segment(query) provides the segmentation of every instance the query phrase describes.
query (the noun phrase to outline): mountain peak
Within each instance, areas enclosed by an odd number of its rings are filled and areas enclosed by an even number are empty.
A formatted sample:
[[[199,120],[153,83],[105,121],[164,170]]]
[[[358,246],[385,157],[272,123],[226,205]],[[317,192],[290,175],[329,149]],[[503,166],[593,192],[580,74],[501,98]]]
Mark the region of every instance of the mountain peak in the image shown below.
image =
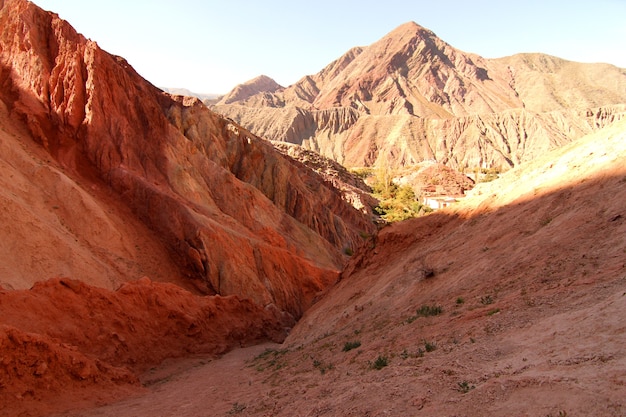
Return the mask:
[[[284,88],[271,78],[265,75],[260,75],[248,81],[238,85],[221,99],[219,104],[227,104],[235,102],[235,101],[244,100],[258,93],[273,93],[278,90]]]
[[[384,37],[396,36],[404,34],[414,34],[422,31],[430,34],[434,35],[434,33],[428,29],[420,25],[413,21],[409,21],[397,27],[390,32]]]

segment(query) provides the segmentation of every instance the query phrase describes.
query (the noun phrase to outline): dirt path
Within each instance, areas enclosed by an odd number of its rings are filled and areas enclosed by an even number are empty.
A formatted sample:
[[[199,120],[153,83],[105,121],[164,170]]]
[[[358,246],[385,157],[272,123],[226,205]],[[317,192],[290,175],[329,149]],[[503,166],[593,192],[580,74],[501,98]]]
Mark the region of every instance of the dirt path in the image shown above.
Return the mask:
[[[198,357],[165,363],[161,368],[151,370],[142,376],[142,381],[146,386],[145,393],[116,403],[89,410],[82,410],[60,415],[57,417],[129,417],[216,416],[243,413],[249,402],[263,397],[271,387],[263,383],[263,374],[258,372],[250,363],[267,349],[279,349],[281,345],[269,343],[235,350],[216,360]]]

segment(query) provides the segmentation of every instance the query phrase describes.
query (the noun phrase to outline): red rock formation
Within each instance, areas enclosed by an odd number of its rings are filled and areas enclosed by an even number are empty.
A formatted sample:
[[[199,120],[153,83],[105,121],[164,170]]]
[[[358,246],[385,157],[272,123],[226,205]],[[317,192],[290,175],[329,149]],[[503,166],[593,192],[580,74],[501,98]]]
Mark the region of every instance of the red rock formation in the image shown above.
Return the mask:
[[[362,242],[360,231],[372,231],[372,224],[342,200],[339,192],[325,183],[321,177],[275,152],[270,145],[209,111],[197,101],[174,99],[143,80],[124,59],[110,55],[74,31],[69,24],[24,0],[5,1],[0,13],[2,51],[0,55],[2,96],[12,114],[24,121],[34,136],[62,166],[79,177],[104,181],[130,206],[139,218],[159,235],[190,277],[208,292],[245,295],[262,304],[273,303],[297,316],[311,303],[317,293],[336,280],[343,261],[342,250],[346,247],[357,248]]]
[[[275,307],[264,308],[247,300],[241,300],[234,296],[195,296],[173,284],[155,283],[146,278],[124,285],[115,292],[89,286],[77,280],[62,278],[36,284],[31,290],[11,291],[0,291],[0,349],[3,358],[0,363],[0,401],[5,412],[36,408],[32,401],[51,402],[52,398],[60,399],[60,404],[50,404],[48,408],[59,410],[69,405],[64,401],[75,396],[75,391],[84,390],[112,394],[121,390],[138,389],[137,374],[167,358],[179,357],[196,353],[215,355],[221,354],[234,346],[246,345],[265,340],[282,341],[286,335],[285,328],[293,326],[293,320]]]
[[[346,259],[344,248],[356,249],[365,242],[360,234],[374,231],[370,219],[345,202],[341,192],[314,171],[274,149],[272,145],[210,111],[197,100],[167,95],[140,77],[124,59],[110,55],[74,31],[68,23],[24,0],[0,1],[0,170],[3,174],[0,201],[4,212],[0,224],[8,239],[0,248],[4,271],[28,263],[18,275],[0,279],[0,413],[44,415],[79,404],[137,390],[137,374],[167,358],[199,353],[215,356],[235,346],[267,340],[282,341],[287,330],[327,287],[335,282]],[[198,296],[180,288],[182,277],[187,277],[196,291],[222,296]],[[148,279],[131,282],[146,274],[177,284],[153,283]],[[51,276],[62,276],[69,270],[73,278],[38,282]]]

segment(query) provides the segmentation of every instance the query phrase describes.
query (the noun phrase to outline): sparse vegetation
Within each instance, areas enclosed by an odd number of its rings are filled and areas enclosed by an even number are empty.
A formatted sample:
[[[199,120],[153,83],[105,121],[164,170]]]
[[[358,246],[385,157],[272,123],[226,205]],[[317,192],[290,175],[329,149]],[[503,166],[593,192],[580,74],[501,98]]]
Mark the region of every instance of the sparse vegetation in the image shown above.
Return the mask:
[[[485,295],[487,296],[482,296],[480,300],[481,304],[486,305],[488,305],[493,304],[494,300],[492,296],[490,295]]]
[[[266,350],[254,358],[253,362],[257,370],[257,371],[261,372],[269,368],[277,370],[285,366],[287,364],[281,359],[288,351],[287,349],[283,349],[279,350],[275,349],[266,349]]]
[[[502,171],[501,167],[494,167],[492,168],[479,168],[481,169],[476,168],[474,171],[476,176],[476,183],[483,182],[490,182],[500,177],[498,176]]]
[[[486,314],[489,316],[495,315],[496,314],[500,312],[500,309],[498,308],[496,308],[491,310]]]
[[[465,301],[463,297],[458,297],[456,300],[456,304],[459,305],[465,304],[464,303]]]
[[[417,311],[417,315],[421,317],[437,316],[443,312],[443,308],[441,306],[437,305],[422,305]]]
[[[420,348],[419,347],[416,353],[411,353],[405,348],[400,354],[399,356],[403,359],[412,358],[420,358],[424,356],[424,351]]]
[[[357,177],[362,179],[365,180],[370,177],[373,173],[373,168],[369,167],[364,167],[362,168],[353,168],[349,169],[350,172]]]
[[[349,341],[345,343],[343,348],[342,351],[347,352],[353,349],[357,348],[361,346],[361,342],[359,341]]]
[[[388,360],[387,356],[378,356],[377,358],[372,365],[372,368],[378,370],[380,370],[385,367],[388,366]]]
[[[424,340],[424,347],[426,352],[432,352],[437,349],[437,347],[435,343]]]
[[[466,393],[475,388],[475,386],[470,384],[468,381],[461,381],[463,382],[458,382],[457,386],[457,390],[462,393]]]
[[[554,416],[551,414],[549,414],[545,417],[567,417],[567,412],[560,410],[558,413],[558,415]]]
[[[416,315],[409,317],[406,321],[407,323],[411,323],[420,317],[424,317],[437,316],[443,312],[443,307],[436,305],[423,305],[416,311]]]
[[[247,407],[246,405],[235,402],[232,407],[227,413],[227,415],[234,415],[242,413]]]
[[[332,364],[326,364],[319,360],[313,360],[313,366],[320,371],[320,372],[323,376],[327,371],[334,369],[334,365]]]
[[[354,253],[352,249],[353,248],[347,247],[344,249],[344,253],[348,256],[352,256]]]
[[[427,279],[431,278],[435,276],[435,272],[433,268],[429,267],[425,267],[421,269],[421,274],[423,278]]]

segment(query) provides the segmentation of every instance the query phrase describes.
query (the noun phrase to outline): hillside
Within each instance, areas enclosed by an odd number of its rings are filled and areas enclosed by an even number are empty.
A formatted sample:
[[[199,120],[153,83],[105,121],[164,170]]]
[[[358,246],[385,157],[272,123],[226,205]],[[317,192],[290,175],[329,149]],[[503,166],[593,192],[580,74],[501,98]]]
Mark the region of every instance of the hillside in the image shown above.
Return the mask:
[[[376,229],[368,215],[352,206],[352,195],[342,193],[322,176],[238,125],[208,110],[198,99],[166,94],[139,76],[123,58],[109,54],[76,32],[67,22],[25,0],[0,1],[0,158],[3,243],[0,247],[0,395],[1,415],[20,413],[43,415],[79,402],[77,398],[112,398],[108,388],[122,392],[138,390],[138,374],[166,359],[198,353],[216,355],[245,344],[284,339],[287,330],[330,284],[335,283],[348,258],[346,249],[357,250]]]
[[[385,227],[369,248],[355,256],[337,284],[303,316],[283,344],[270,344],[231,352],[221,360],[203,364],[196,361],[181,362],[159,373],[161,384],[153,386],[145,395],[69,416],[166,416],[184,408],[186,415],[204,415],[208,409],[214,415],[278,416],[307,415],[325,416],[348,415],[483,416],[487,415],[570,416],[622,416],[626,411],[626,349],[623,316],[626,311],[626,164],[626,122],[621,122],[538,158],[533,163],[511,170],[495,182],[480,185],[465,202],[432,215]]]
[[[354,48],[316,75],[303,78],[295,87],[281,88],[264,76],[236,91],[236,112],[273,112],[274,117],[258,119],[259,126],[280,130],[290,123],[289,134],[307,133],[308,148],[272,142],[204,106],[199,99],[165,93],[142,78],[124,58],[108,54],[57,16],[25,0],[0,0],[0,228],[5,234],[0,250],[0,416],[54,416],[359,415],[625,415],[626,355],[623,319],[626,306],[626,121],[620,68],[603,66],[599,69],[536,55],[487,60],[460,52],[417,24],[406,24],[370,47]],[[365,184],[337,162],[314,153],[320,149],[346,163],[366,165],[381,162],[413,165],[427,158],[432,172],[414,171],[416,183],[428,182],[435,174],[442,187],[465,190],[468,183],[449,168],[498,163],[515,167],[490,184],[479,184],[462,203],[424,217],[379,228],[372,222],[372,201]],[[541,79],[550,97],[534,96]],[[559,107],[565,99],[592,108]],[[528,69],[519,77],[512,67]]]
[[[31,165],[44,164],[39,175],[50,185],[59,177],[64,182],[54,194],[41,196],[42,205],[47,203],[52,215],[34,215],[44,228],[53,228],[72,235],[85,247],[93,244],[79,239],[81,233],[91,233],[101,240],[93,245],[116,244],[114,233],[122,233],[116,219],[108,219],[105,209],[98,209],[99,200],[108,194],[112,204],[124,206],[133,219],[151,231],[178,266],[179,275],[186,275],[197,288],[207,293],[247,295],[262,303],[274,302],[298,315],[315,293],[302,294],[301,282],[289,289],[270,288],[263,281],[286,283],[294,276],[309,277],[312,290],[333,281],[345,261],[341,253],[345,247],[357,247],[363,243],[359,233],[373,231],[372,223],[342,199],[342,195],[319,175],[276,151],[270,144],[207,110],[198,100],[164,94],[137,75],[122,58],[111,56],[77,33],[65,22],[25,1],[5,2],[0,16],[3,24],[2,45],[3,88],[1,97],[7,110],[4,121],[15,124],[24,136],[31,136],[40,146],[38,159],[26,162]],[[105,224],[102,232],[85,232],[75,217],[74,200],[99,214]],[[72,268],[59,269],[51,260],[51,267],[42,271],[50,276],[72,273]],[[278,270],[264,263],[277,256],[282,260],[282,269]],[[75,200],[63,199],[61,193],[77,188]],[[7,140],[27,143],[29,138],[9,134]],[[29,220],[6,218],[2,220],[14,226]],[[16,288],[24,288],[43,277],[32,277]],[[133,248],[132,239],[117,237]],[[14,37],[16,24],[24,37]],[[237,255],[228,253],[233,246],[238,248]],[[109,248],[100,248],[100,257]],[[18,199],[38,198],[18,195]],[[50,41],[57,46],[49,50]]]
[[[437,37],[432,31],[411,22],[402,25],[371,45],[352,49],[316,74],[304,77],[292,86],[216,105],[214,109],[240,123],[256,134],[272,140],[296,143],[319,152],[349,167],[389,164],[405,166],[432,159],[456,169],[467,167],[510,168],[587,134],[613,120],[622,118],[626,109],[626,70],[606,64],[581,64],[542,54],[522,54],[500,59],[487,59],[458,50]]]

